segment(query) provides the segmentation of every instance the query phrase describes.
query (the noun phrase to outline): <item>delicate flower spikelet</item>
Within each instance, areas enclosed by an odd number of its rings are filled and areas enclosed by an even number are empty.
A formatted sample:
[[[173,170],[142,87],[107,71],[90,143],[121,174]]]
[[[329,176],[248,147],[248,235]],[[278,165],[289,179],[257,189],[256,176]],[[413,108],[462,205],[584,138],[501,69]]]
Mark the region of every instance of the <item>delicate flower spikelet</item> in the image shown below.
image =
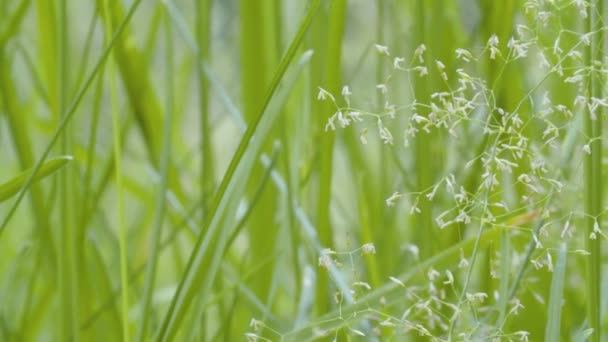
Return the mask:
[[[361,247],[363,255],[364,254],[375,254],[376,252],[375,245],[372,243],[366,243]]]

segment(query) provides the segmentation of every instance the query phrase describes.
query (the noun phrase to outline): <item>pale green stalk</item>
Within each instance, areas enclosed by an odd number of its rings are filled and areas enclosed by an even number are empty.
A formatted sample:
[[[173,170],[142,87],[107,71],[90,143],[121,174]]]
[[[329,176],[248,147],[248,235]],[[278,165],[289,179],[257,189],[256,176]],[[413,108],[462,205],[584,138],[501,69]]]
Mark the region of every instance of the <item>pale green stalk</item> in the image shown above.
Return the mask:
[[[319,236],[321,243],[328,248],[333,248],[333,229],[331,220],[332,182],[334,163],[334,149],[335,133],[330,131],[323,134],[320,139],[319,185],[317,215]],[[325,80],[322,86],[329,92],[338,95],[341,90],[342,75],[341,71],[342,51],[342,44],[344,33],[347,7],[345,0],[331,1],[329,16],[329,25],[327,35],[327,52],[325,70]],[[316,304],[318,313],[326,312],[330,307],[330,292],[328,274],[318,273]],[[335,109],[329,101],[322,108],[325,115],[332,116]]]
[[[585,214],[585,243],[586,249],[591,255],[587,256],[586,263],[587,274],[586,285],[586,295],[587,323],[589,328],[594,330],[590,337],[590,341],[595,342],[601,341],[600,303],[601,273],[602,256],[600,247],[601,239],[596,229],[601,229],[602,197],[603,190],[602,183],[602,121],[603,111],[601,105],[593,112],[590,106],[586,106],[587,110],[583,113],[584,117],[584,131],[586,139],[585,143],[590,146],[590,153],[585,153],[584,158]],[[603,60],[603,36],[602,32],[596,32],[591,39],[591,44],[586,45],[584,49],[586,58],[585,63],[590,72],[587,82],[587,98],[602,98],[603,78],[600,73],[594,72],[596,59]],[[593,32],[599,30],[601,23],[601,16],[603,5],[603,0],[592,1],[590,13],[585,21],[586,32]]]
[[[162,229],[166,208],[166,204],[165,200],[168,187],[168,176],[170,160],[171,142],[173,125],[173,110],[174,100],[173,96],[174,80],[174,60],[173,51],[174,47],[170,19],[167,13],[165,13],[165,26],[166,36],[165,40],[166,62],[166,80],[167,94],[165,116],[163,128],[163,141],[162,154],[160,158],[160,184],[156,201],[155,215],[152,233],[150,239],[150,253],[147,264],[143,302],[137,340],[142,341],[147,340],[148,330],[152,309],[152,297],[156,278],[159,255],[160,255],[160,242],[162,233]]]
[[[118,219],[119,240],[120,254],[120,275],[122,291],[121,301],[122,315],[122,323],[123,341],[130,341],[129,324],[129,298],[128,293],[129,289],[128,268],[128,253],[127,249],[128,245],[126,227],[124,222],[123,189],[121,140],[120,132],[121,132],[119,120],[117,93],[115,78],[115,64],[112,58],[108,62],[108,71],[111,101],[113,136],[113,146],[115,165],[115,173],[117,197],[116,215]],[[109,6],[109,0],[104,0],[104,13],[107,19],[106,28],[106,41],[108,45],[113,31],[112,17]],[[114,52],[110,54],[114,57]]]

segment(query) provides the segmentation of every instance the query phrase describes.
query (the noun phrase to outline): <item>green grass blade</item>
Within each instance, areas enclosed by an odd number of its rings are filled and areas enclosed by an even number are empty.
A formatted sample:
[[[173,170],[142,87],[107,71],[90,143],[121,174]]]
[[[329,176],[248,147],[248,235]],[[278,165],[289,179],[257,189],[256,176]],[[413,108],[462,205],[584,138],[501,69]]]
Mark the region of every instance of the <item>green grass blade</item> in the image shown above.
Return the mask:
[[[320,147],[319,184],[317,218],[318,222],[319,237],[323,245],[327,248],[333,248],[333,232],[330,214],[332,194],[332,181],[334,165],[334,148],[335,132],[327,132],[321,136]],[[326,79],[323,87],[331,93],[338,94],[341,89],[341,77],[342,41],[344,36],[346,15],[346,0],[338,0],[331,2],[329,18],[327,49]],[[315,302],[317,313],[326,312],[330,306],[330,297],[328,280],[325,274],[318,274],[318,279],[316,292],[317,298]],[[324,107],[324,111],[328,116],[334,110],[331,103],[327,102]]]
[[[567,245],[563,242],[560,247],[556,263],[553,271],[548,308],[548,315],[545,332],[545,341],[548,342],[562,340],[560,335],[562,306],[564,299],[564,295],[563,293],[565,282],[566,267]]]
[[[109,44],[104,50],[102,55],[98,61],[95,67],[89,75],[78,94],[69,107],[66,114],[62,118],[50,141],[33,169],[32,175],[36,175],[58,140],[67,125],[75,114],[78,107],[83,98],[109,54],[117,39],[121,34],[132,17],[142,0],[136,0],[132,4],[127,15],[118,27]],[[24,196],[26,191],[30,186],[33,180],[33,176],[30,176],[19,193],[17,199],[7,214],[0,227],[0,235],[3,232],[16,210]]]
[[[233,177],[246,151],[251,145],[254,133],[263,135],[258,131],[258,127],[275,92],[288,67],[294,56],[308,26],[319,5],[319,0],[313,0],[308,11],[278,69],[269,88],[268,94],[264,100],[264,104],[254,120],[250,123],[235,152],[215,197],[214,203],[210,212],[213,216],[205,226],[209,227],[217,218],[218,210],[224,201],[227,189],[230,183],[234,183]],[[201,260],[206,252],[205,236],[213,236],[212,230],[208,228],[204,230],[207,234],[200,236],[193,250],[185,272],[173,300],[158,332],[156,339],[162,341],[169,340],[173,338],[177,332],[181,319],[185,314],[201,274],[205,266],[201,264]]]
[[[150,240],[150,254],[147,265],[142,311],[142,321],[140,322],[137,337],[137,341],[143,341],[147,339],[148,330],[148,326],[150,319],[150,312],[160,250],[160,245],[162,230],[162,225],[164,220],[166,205],[166,194],[168,187],[168,176],[170,160],[173,116],[173,107],[174,103],[173,94],[174,83],[173,50],[173,42],[172,31],[168,15],[165,15],[166,47],[166,63],[167,67],[166,72],[167,96],[164,126],[162,154],[160,162],[160,184],[156,201],[155,215],[152,233]]]
[[[124,341],[129,341],[131,338],[130,332],[129,311],[129,297],[128,252],[127,229],[125,223],[124,198],[124,189],[122,164],[121,131],[118,109],[117,88],[115,81],[115,60],[110,60],[108,64],[112,119],[113,150],[115,169],[115,175],[117,191],[116,214],[118,218],[119,241],[120,257],[120,277],[122,292],[121,296],[122,326],[122,336]],[[107,43],[111,39],[111,35],[114,28],[112,16],[109,7],[109,0],[104,1],[104,17],[107,19],[105,36]],[[111,52],[112,56],[116,56],[114,52]]]
[[[603,107],[593,110],[589,107],[583,112],[584,118],[584,131],[591,153],[584,153],[585,231],[585,247],[590,254],[586,260],[587,276],[586,281],[587,289],[586,293],[587,299],[587,325],[594,331],[590,338],[591,342],[601,342],[601,313],[599,304],[601,299],[600,287],[602,279],[601,274],[602,255],[601,250],[601,239],[591,237],[596,236],[602,223],[601,216],[604,210],[603,206],[602,167],[602,127]],[[598,58],[597,54],[603,54],[603,34],[598,32],[592,36],[592,41],[584,47],[586,67],[593,70]],[[592,2],[596,8],[591,13],[585,20],[585,32],[599,31],[601,24],[603,0],[597,0]],[[603,89],[603,78],[593,72],[588,77],[586,83],[587,90],[586,95],[590,98],[602,97]],[[596,10],[600,13],[599,18]]]
[[[30,178],[32,177],[33,169],[29,169],[12,179],[0,185],[0,202],[6,201],[6,200],[19,193]],[[50,159],[43,164],[41,166],[32,179],[30,183],[36,182],[52,174],[74,158],[70,156],[63,156]]]

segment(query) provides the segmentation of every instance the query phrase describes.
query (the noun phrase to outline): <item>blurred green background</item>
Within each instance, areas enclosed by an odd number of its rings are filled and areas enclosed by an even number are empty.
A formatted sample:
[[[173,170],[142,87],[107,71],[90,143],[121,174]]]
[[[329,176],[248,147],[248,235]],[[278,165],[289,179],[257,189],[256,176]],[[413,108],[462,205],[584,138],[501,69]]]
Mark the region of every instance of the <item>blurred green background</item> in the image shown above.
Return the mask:
[[[259,340],[513,341],[601,340],[606,331],[605,266],[602,195],[604,78],[604,1],[492,0],[252,0],[143,1],[0,0],[0,141],[3,147],[0,183],[0,341],[107,341],[130,340],[222,341]]]

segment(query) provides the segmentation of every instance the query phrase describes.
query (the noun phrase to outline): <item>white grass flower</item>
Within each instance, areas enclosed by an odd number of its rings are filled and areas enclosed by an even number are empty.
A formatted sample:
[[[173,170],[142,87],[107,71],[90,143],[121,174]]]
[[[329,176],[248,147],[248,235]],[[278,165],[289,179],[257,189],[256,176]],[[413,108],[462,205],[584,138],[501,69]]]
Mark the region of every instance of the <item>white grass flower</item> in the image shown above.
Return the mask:
[[[440,276],[440,273],[436,270],[432,268],[427,272],[427,277],[430,281],[434,281],[438,277]]]
[[[324,254],[319,257],[318,262],[319,266],[323,268],[328,269],[333,265],[333,259],[328,255]]]
[[[368,290],[371,290],[372,288],[368,283],[364,282],[357,282],[353,283],[353,286],[357,286],[362,287]]]
[[[496,47],[499,43],[499,39],[497,35],[495,34],[494,34],[488,39],[487,44],[487,46],[494,47]]]
[[[406,70],[402,67],[401,62],[402,64],[405,60],[404,58],[400,57],[395,57],[393,61],[393,68],[399,70]]]
[[[333,95],[326,90],[318,86],[319,92],[317,96],[317,99],[321,101],[325,100],[328,98],[330,98],[334,103],[335,101],[335,99]]]
[[[361,113],[357,111],[349,111],[347,115],[349,119],[353,121],[354,122],[362,122],[363,120],[361,117]]]
[[[511,37],[507,45],[511,50],[513,54],[514,59],[517,59],[522,58],[527,56],[528,46],[530,44],[524,43],[520,42],[522,41],[517,40],[513,37]]]
[[[393,282],[405,288],[405,284],[397,278],[390,276],[389,275],[389,279]]]
[[[348,116],[345,116],[342,111],[338,111],[336,114],[338,119],[338,121],[341,127],[343,128],[347,127],[350,123]]]
[[[538,51],[537,56],[540,62],[539,64],[541,68],[550,68],[551,66],[548,60],[543,52],[539,52]]]
[[[447,280],[442,283],[446,284],[453,284],[454,282],[454,278],[452,273],[448,270],[445,271],[447,279]]]
[[[591,154],[591,151],[590,144],[585,144],[582,149],[583,151],[584,152],[588,154]]]
[[[527,342],[529,341],[528,336],[529,338],[530,333],[526,331],[518,331],[513,334],[518,337],[522,342]]]
[[[591,41],[590,37],[592,33],[588,32],[580,36],[580,41],[585,45],[590,47]]]
[[[588,7],[590,7],[590,3],[588,1],[582,0],[574,0],[573,2],[577,8],[582,19],[586,19],[588,15],[587,10]]]
[[[417,260],[419,259],[420,250],[418,246],[414,244],[409,243],[402,247],[402,248],[408,252]]]
[[[413,70],[418,71],[420,77],[422,77],[428,75],[428,71],[427,67],[420,66],[416,66],[418,67],[413,68]]]
[[[368,130],[367,128],[366,128],[362,130],[359,135],[359,139],[361,143],[361,144],[365,145],[368,144],[367,136]]]
[[[250,321],[249,326],[251,328],[255,331],[258,332],[265,327],[265,324],[261,321],[254,318],[253,317]]]
[[[352,94],[348,85],[344,85],[341,92],[342,96],[348,96],[352,95]]]
[[[260,337],[257,335],[253,333],[246,333],[245,335],[247,339],[247,341],[252,342],[254,342],[259,341]]]
[[[469,262],[468,261],[464,256],[464,250],[462,249],[460,249],[460,259],[459,263],[458,268],[465,268],[469,266]]]
[[[520,309],[524,309],[526,307],[522,304],[521,304],[520,300],[516,298],[514,301],[514,305],[511,309],[509,313],[510,314],[518,315]]]
[[[389,50],[387,46],[376,44],[375,43],[375,47],[378,53],[379,53],[386,56],[390,56]]]
[[[363,337],[367,336],[364,333],[358,330],[354,329],[349,329],[355,334]]]
[[[325,127],[325,132],[330,131],[328,130],[335,131],[336,128],[335,125],[336,114],[335,114],[328,118],[328,121]]]
[[[488,296],[487,294],[482,292],[472,293],[472,294],[467,292],[466,295],[467,300],[470,302],[474,302],[476,301],[480,303],[483,303]]]
[[[379,84],[375,86],[377,87],[376,88],[380,90],[382,94],[386,94],[388,92],[388,88],[386,84]]]
[[[549,272],[553,272],[554,268],[553,262],[552,261],[552,257],[550,253],[548,251],[547,254],[547,264],[548,270]]]
[[[388,327],[395,327],[396,325],[394,323],[390,321],[390,318],[387,319],[379,323],[381,326]]]
[[[420,44],[416,49],[414,53],[414,58],[418,58],[418,59],[420,63],[424,63],[424,59],[423,55],[426,50],[426,46],[424,44]]]
[[[460,48],[458,48],[455,50],[456,56],[457,58],[464,61],[465,62],[469,62],[473,59],[473,55],[468,50]]]
[[[366,243],[361,247],[363,255],[368,254],[376,254],[376,252],[375,245],[372,243]]]
[[[385,200],[385,202],[388,207],[392,207],[394,206],[396,201],[400,199],[403,195],[399,194],[399,192],[394,192],[390,197]]]

